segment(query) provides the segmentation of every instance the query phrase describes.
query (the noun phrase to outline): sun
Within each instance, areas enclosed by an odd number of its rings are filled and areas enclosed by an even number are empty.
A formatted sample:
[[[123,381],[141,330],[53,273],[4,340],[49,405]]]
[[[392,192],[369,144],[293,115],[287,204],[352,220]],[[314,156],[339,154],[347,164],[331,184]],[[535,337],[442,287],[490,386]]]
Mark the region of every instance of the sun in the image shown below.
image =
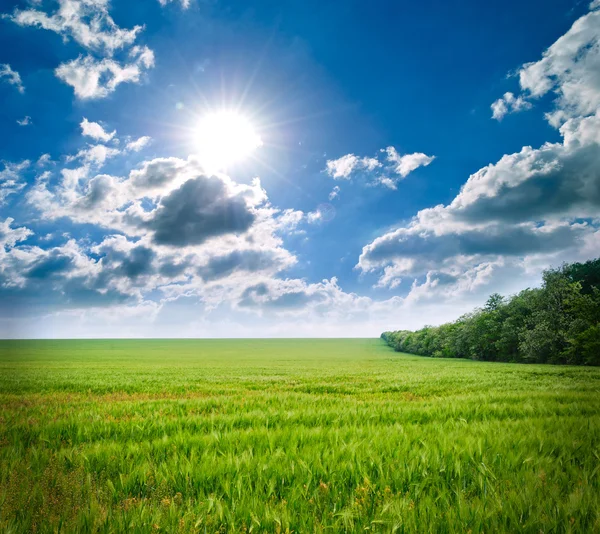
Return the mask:
[[[202,117],[194,131],[194,142],[201,160],[208,170],[212,172],[224,170],[246,158],[256,149],[263,144],[261,139],[248,119],[237,111],[229,110],[223,110],[210,113]]]

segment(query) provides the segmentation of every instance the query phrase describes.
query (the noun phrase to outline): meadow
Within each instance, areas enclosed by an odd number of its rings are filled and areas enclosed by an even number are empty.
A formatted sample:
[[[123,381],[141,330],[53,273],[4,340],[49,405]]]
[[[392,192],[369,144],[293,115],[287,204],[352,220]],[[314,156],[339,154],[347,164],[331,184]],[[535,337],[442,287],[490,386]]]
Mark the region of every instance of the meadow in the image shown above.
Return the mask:
[[[381,340],[288,340],[162,340],[0,341],[0,532],[298,532],[469,532],[600,532],[600,368],[497,363],[418,357],[395,352]]]

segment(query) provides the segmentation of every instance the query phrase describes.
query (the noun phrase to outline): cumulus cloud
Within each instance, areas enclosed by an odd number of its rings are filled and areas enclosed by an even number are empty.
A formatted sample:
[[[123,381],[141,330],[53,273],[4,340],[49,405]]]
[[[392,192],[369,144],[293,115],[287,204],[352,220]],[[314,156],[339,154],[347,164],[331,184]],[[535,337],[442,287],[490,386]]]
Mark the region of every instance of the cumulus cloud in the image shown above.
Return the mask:
[[[96,254],[101,257],[100,262],[104,272],[123,277],[131,281],[135,281],[141,277],[148,276],[155,274],[157,270],[157,264],[156,260],[158,256],[157,252],[150,247],[143,244],[135,243],[128,240],[123,236],[110,236],[97,246],[93,247],[92,251]]]
[[[136,40],[138,33],[142,30],[142,26],[136,26],[129,30],[120,28],[109,15],[108,10],[109,0],[60,0],[57,11],[50,15],[45,12],[34,9],[16,10],[10,18],[17,24],[23,26],[32,26],[58,33],[66,40],[70,38],[85,48],[106,53],[111,56],[115,51],[131,44]]]
[[[499,121],[507,114],[514,113],[531,108],[532,104],[521,95],[517,97],[511,92],[506,92],[503,97],[497,100],[491,105],[492,113],[492,118],[493,118]]]
[[[20,93],[24,93],[25,89],[22,83],[22,81],[19,73],[13,70],[9,64],[0,64],[0,80],[4,80],[8,83],[15,86],[15,87]]]
[[[335,179],[348,179],[359,163],[359,158],[353,154],[348,154],[336,160],[328,160],[326,163],[326,170],[329,175]]]
[[[44,314],[48,322],[68,317],[69,335],[81,334],[79,320],[94,309],[94,320],[87,321],[96,328],[107,317],[119,317],[119,327],[143,310],[144,326],[154,325],[143,335],[156,335],[165,324],[154,323],[159,313],[172,314],[174,303],[181,303],[181,312],[198,320],[182,322],[180,335],[214,335],[226,321],[240,336],[250,324],[255,327],[251,335],[282,335],[298,320],[321,334],[340,335],[340,329],[356,324],[356,332],[374,334],[382,327],[377,322],[405,304],[400,298],[380,303],[343,290],[335,278],[316,283],[281,276],[298,261],[283,245],[281,234],[290,234],[309,217],[298,210],[280,210],[271,206],[258,181],[242,185],[223,175],[206,175],[197,159],[164,158],[144,162],[124,177],[93,173],[90,167],[56,168],[39,176],[25,198],[46,220],[68,217],[72,224],[93,224],[106,235],[97,242],[67,238],[64,243],[53,247],[27,245],[31,231],[10,221],[0,224],[0,241],[6,244],[0,254],[0,331],[23,332],[25,318]],[[120,335],[120,331],[111,329],[112,335]]]
[[[598,232],[597,216],[600,211],[600,116],[569,120],[561,129],[564,138],[563,143],[548,143],[537,149],[525,147],[518,153],[504,156],[498,163],[487,166],[471,176],[451,204],[421,210],[409,225],[384,234],[363,248],[358,265],[364,271],[386,268],[379,284],[390,285],[401,276],[418,276],[432,270],[472,267],[480,262],[506,257],[524,258],[530,255],[564,253],[567,257],[583,247],[587,239]]]
[[[361,172],[372,178],[371,185],[382,185],[391,189],[397,189],[397,182],[418,168],[429,165],[436,157],[420,153],[400,155],[394,147],[390,146],[379,151],[379,155],[383,160],[371,157],[359,157],[353,154],[348,154],[337,159],[327,161],[325,171],[328,175],[337,180],[343,179],[350,180],[355,173]],[[338,195],[336,191],[332,192],[334,198]]]
[[[27,126],[31,124],[32,124],[31,117],[29,116],[25,116],[23,119],[19,120],[16,121],[18,125],[23,126]]]
[[[373,302],[369,297],[362,297],[354,293],[346,293],[340,287],[336,277],[311,284],[299,279],[266,279],[256,284],[246,287],[240,295],[237,306],[242,309],[257,310],[264,314],[276,314],[280,316],[290,315],[298,318],[311,316],[326,317],[330,320],[354,320],[367,317]]]
[[[377,168],[381,167],[381,163],[375,158],[364,157],[360,158],[353,154],[348,154],[335,160],[328,160],[326,163],[326,172],[335,179],[349,179],[352,173],[356,172],[358,170],[363,170],[372,171]]]
[[[139,169],[135,169],[130,173],[129,182],[132,188],[142,190],[158,192],[172,184],[193,177],[196,173],[201,172],[201,166],[193,161],[187,161],[172,157],[174,158],[159,158],[149,161],[144,162]]]
[[[321,211],[317,210],[312,212],[307,213],[307,221],[310,223],[315,223],[319,222],[323,219],[323,215]]]
[[[207,263],[198,267],[197,271],[203,280],[208,281],[215,281],[239,273],[245,278],[250,273],[274,274],[283,271],[296,263],[296,258],[284,249],[276,248],[274,249],[246,249],[236,250],[224,255],[211,257]]]
[[[4,203],[9,195],[15,194],[22,190],[25,186],[25,182],[22,177],[22,172],[29,167],[30,163],[27,159],[19,163],[4,162],[4,167],[2,171],[0,171],[0,206]]]
[[[540,60],[524,64],[517,72],[522,94],[516,97],[509,92],[501,99],[493,104],[494,118],[500,118],[507,113],[530,107],[530,102],[552,92],[556,93],[555,109],[546,115],[551,124],[558,127],[568,119],[593,114],[600,105],[600,5],[596,2],[592,2],[589,13],[579,18],[570,29],[546,50]],[[511,95],[507,102],[506,95]]]
[[[131,157],[147,140],[122,138],[120,153],[111,154],[105,144],[115,140],[103,127],[90,137],[97,143],[83,148],[61,169],[58,162],[28,187],[26,199],[46,221],[64,217],[74,226],[93,223],[98,241],[66,239],[63,244],[45,249],[28,244],[55,242],[29,239],[31,231],[9,219],[0,225],[0,311],[39,307],[73,315],[75,309],[107,307],[123,321],[139,314],[149,333],[158,333],[152,317],[173,313],[195,317],[197,330],[186,331],[186,335],[229,332],[267,332],[252,326],[269,323],[271,334],[300,323],[306,334],[335,325],[355,333],[378,318],[372,334],[386,327],[413,326],[450,318],[480,302],[491,290],[517,290],[535,280],[544,267],[596,255],[600,247],[600,116],[593,90],[598,71],[593,61],[598,47],[589,21],[593,11],[576,23],[560,46],[553,45],[540,61],[522,67],[521,92],[502,97],[501,116],[525,108],[541,94],[556,94],[555,105],[548,118],[561,135],[561,141],[525,148],[473,173],[452,202],[419,211],[412,220],[384,232],[364,247],[357,266],[364,273],[376,273],[379,291],[404,285],[408,294],[380,302],[342,290],[335,277],[315,283],[285,275],[298,260],[286,246],[285,238],[303,224],[320,221],[328,212],[321,208],[309,213],[273,207],[259,182],[240,183],[228,176],[207,174],[198,158],[157,158],[144,161],[121,175],[99,174],[108,157]],[[404,155],[390,146],[371,158],[350,154],[327,163],[326,173],[337,180],[359,177],[392,188],[417,168],[431,164],[433,157],[421,152]],[[24,170],[16,173],[8,187],[20,187]],[[108,55],[105,44],[97,46]]]
[[[80,211],[100,211],[104,209],[110,210],[112,207],[121,205],[126,200],[119,187],[121,182],[116,178],[110,175],[102,174],[93,177],[89,180],[82,196],[74,200],[73,204],[73,208]]]
[[[0,256],[5,248],[11,248],[15,246],[15,244],[28,238],[28,237],[34,233],[26,227],[21,227],[13,228],[12,223],[13,225],[14,219],[12,218],[6,218],[2,223],[0,220]]]
[[[160,199],[167,196],[189,179],[202,175],[202,168],[196,159],[183,160],[176,158],[160,158],[142,163],[138,169],[134,169],[125,177],[110,176],[105,174],[94,176],[93,171],[99,169],[108,157],[116,157],[121,153],[117,150],[103,145],[94,145],[81,149],[76,155],[65,158],[68,163],[78,160],[82,163],[78,168],[61,168],[60,179],[50,182],[39,177],[26,194],[27,202],[42,212],[45,217],[52,219],[67,217],[78,223],[96,224],[106,228],[139,235],[142,231],[142,227],[151,217],[151,210],[143,206],[144,198],[156,208]]]
[[[142,136],[137,139],[129,141],[126,146],[126,149],[135,152],[139,152],[148,145],[152,141],[151,137],[147,136]]]
[[[388,176],[377,176],[375,179],[375,184],[379,184],[392,190],[397,190],[397,180]]]
[[[277,229],[281,230],[287,233],[291,233],[295,232],[300,223],[304,220],[305,216],[303,212],[299,210],[287,209],[279,213],[276,219],[276,225]]]
[[[64,309],[87,307],[100,307],[139,300],[139,296],[130,291],[122,292],[113,278],[105,276],[98,260],[91,258],[83,247],[72,239],[62,245],[45,249],[35,246],[22,245],[13,247],[0,254],[0,317],[34,316]]]
[[[528,101],[552,91],[556,94],[553,111],[546,117],[558,129],[563,141],[534,148],[527,146],[517,153],[510,154],[472,174],[451,203],[421,210],[410,222],[380,236],[364,247],[357,266],[362,272],[379,272],[378,287],[397,287],[404,279],[413,280],[410,293],[421,298],[428,292],[448,297],[486,285],[490,279],[499,280],[509,271],[517,281],[531,269],[539,271],[553,262],[584,260],[597,255],[597,246],[600,241],[600,126],[600,68],[598,39],[600,35],[600,12],[592,11],[575,22],[572,28],[546,51],[540,61],[527,64],[519,71],[520,84],[525,93],[517,97],[509,93],[495,104],[495,119],[528,106]]]
[[[390,281],[395,277],[402,275],[417,276],[425,274],[430,270],[459,265],[463,262],[477,261],[489,257],[522,257],[528,254],[541,254],[580,248],[584,240],[589,234],[598,231],[595,227],[585,223],[577,224],[562,224],[537,226],[533,223],[517,225],[508,228],[504,225],[489,225],[485,227],[441,234],[426,230],[416,220],[412,225],[381,236],[364,248],[359,261],[361,268],[367,269],[391,264],[394,269],[385,273],[382,281]]]
[[[153,241],[158,244],[176,246],[198,245],[210,238],[229,233],[245,233],[255,221],[256,216],[242,192],[230,187],[227,182],[215,176],[200,176],[186,182],[163,199],[145,226],[153,231]]]
[[[109,15],[109,0],[59,0],[57,10],[52,14],[36,9],[16,10],[8,18],[20,26],[30,26],[52,31],[62,36],[65,41],[71,39],[93,54],[83,55],[59,65],[55,70],[55,75],[65,83],[73,87],[76,96],[81,99],[97,99],[109,96],[121,83],[138,83],[143,73],[154,66],[154,54],[147,46],[133,45],[144,27],[137,25],[130,29],[120,28]],[[121,51],[122,58],[114,58],[116,51]]]
[[[111,58],[105,58],[99,61],[91,56],[80,56],[76,59],[60,65],[55,71],[56,76],[65,83],[73,87],[76,96],[82,99],[97,99],[106,97],[113,92],[121,83],[138,83],[146,70],[154,66],[154,54],[149,48],[136,46],[131,49],[128,62],[121,63]]]
[[[51,155],[47,153],[41,155],[38,159],[37,164],[39,167],[43,167],[51,162]]]
[[[105,131],[103,127],[99,123],[95,122],[90,122],[85,116],[80,124],[82,135],[90,137],[98,141],[107,142],[114,138],[116,134],[116,130],[109,132]]]
[[[93,175],[89,166],[61,170],[61,179],[50,181],[44,177],[39,177],[26,195],[28,202],[48,219],[69,218],[73,223],[94,224],[122,234],[108,238],[90,249],[97,258],[98,280],[118,290],[119,295],[138,295],[159,289],[171,299],[185,292],[197,294],[213,283],[219,286],[217,301],[235,293],[238,283],[232,282],[242,276],[244,283],[256,276],[273,276],[296,263],[296,257],[284,248],[279,234],[294,231],[304,218],[304,213],[292,210],[278,210],[268,204],[266,194],[257,179],[250,184],[241,184],[224,175],[207,175],[196,158],[190,157],[187,161],[176,158],[160,158],[145,162],[122,178],[105,174]]]
[[[409,174],[418,168],[423,166],[427,166],[436,158],[433,156],[428,156],[423,153],[416,153],[400,155],[394,147],[391,146],[386,148],[387,159],[393,166],[393,172],[403,178],[405,178]]]
[[[108,147],[105,145],[99,144],[97,145],[91,145],[82,149],[74,156],[69,156],[66,158],[67,162],[74,161],[78,159],[82,160],[85,164],[94,164],[101,167],[107,159],[117,156],[121,153],[119,149]]]

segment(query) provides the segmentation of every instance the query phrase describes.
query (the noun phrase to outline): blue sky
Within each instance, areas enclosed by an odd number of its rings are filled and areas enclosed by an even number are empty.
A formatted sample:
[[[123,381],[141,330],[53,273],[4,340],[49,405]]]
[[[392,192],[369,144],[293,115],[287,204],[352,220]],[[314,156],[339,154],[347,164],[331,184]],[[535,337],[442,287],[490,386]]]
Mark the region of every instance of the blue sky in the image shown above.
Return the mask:
[[[392,328],[409,328],[452,320],[497,291],[508,295],[539,282],[542,269],[599,255],[600,170],[600,6],[598,2],[382,2],[230,2],[190,0],[33,0],[2,3],[0,26],[0,226],[0,337],[222,336],[368,336]]]

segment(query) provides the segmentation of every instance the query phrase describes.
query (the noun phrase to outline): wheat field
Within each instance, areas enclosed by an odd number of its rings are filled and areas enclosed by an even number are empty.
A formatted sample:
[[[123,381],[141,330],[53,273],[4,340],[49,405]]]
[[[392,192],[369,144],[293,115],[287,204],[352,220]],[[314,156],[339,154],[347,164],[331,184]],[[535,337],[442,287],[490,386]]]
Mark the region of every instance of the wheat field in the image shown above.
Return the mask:
[[[600,532],[600,368],[528,365],[425,358],[396,353],[379,339],[287,340],[130,340],[0,341],[0,531],[5,532],[375,532]]]

